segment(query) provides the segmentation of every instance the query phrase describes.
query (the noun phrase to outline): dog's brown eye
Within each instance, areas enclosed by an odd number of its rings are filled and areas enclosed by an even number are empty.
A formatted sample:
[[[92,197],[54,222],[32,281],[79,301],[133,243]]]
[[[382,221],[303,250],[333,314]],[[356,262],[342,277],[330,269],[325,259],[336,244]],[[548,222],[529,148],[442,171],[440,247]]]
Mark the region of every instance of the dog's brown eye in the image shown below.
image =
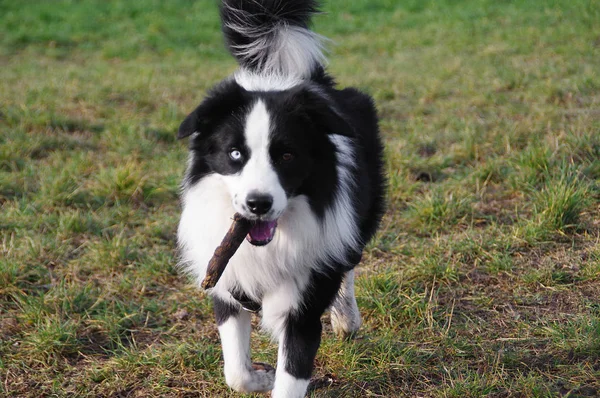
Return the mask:
[[[289,162],[293,160],[294,159],[294,155],[290,153],[285,153],[281,156],[281,160],[285,162]]]

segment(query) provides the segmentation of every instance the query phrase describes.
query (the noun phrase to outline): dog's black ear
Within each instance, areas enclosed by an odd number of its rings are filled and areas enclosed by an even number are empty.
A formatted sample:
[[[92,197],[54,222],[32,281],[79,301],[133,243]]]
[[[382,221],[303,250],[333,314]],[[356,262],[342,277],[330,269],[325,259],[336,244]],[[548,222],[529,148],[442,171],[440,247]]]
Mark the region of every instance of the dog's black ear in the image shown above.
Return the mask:
[[[180,139],[187,137],[194,133],[206,134],[213,129],[229,115],[235,112],[244,105],[247,101],[246,91],[233,80],[228,80],[221,83],[211,90],[206,98],[193,112],[189,114],[181,124],[179,128],[177,138]]]
[[[324,91],[319,88],[307,86],[299,88],[293,95],[294,99],[294,111],[303,113],[315,124],[328,134],[335,134],[352,137],[356,135],[355,129],[350,122],[350,119],[340,108],[341,103],[328,92]]]
[[[197,115],[203,113],[201,107],[203,106],[201,105],[195,109],[192,113],[188,115],[180,125],[178,131],[177,138],[180,139],[187,137],[195,132],[200,130],[200,126],[201,122],[198,119]]]

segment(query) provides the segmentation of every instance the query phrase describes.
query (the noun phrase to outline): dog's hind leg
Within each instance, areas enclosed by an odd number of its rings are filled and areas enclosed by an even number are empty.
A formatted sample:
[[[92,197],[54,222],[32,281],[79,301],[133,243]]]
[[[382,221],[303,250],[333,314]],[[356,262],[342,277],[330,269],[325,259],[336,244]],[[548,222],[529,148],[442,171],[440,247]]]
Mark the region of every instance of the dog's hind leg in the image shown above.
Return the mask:
[[[227,302],[215,297],[214,302],[214,309],[221,341],[224,361],[224,371],[227,384],[234,390],[247,393],[254,392],[266,392],[272,390],[275,376],[275,370],[269,366],[261,364],[252,364],[250,355],[251,313],[242,309],[240,305]]]
[[[346,273],[344,277],[339,291],[331,307],[331,322],[334,333],[340,337],[347,338],[354,336],[360,327],[362,322],[359,310],[356,302],[354,290],[354,269]]]

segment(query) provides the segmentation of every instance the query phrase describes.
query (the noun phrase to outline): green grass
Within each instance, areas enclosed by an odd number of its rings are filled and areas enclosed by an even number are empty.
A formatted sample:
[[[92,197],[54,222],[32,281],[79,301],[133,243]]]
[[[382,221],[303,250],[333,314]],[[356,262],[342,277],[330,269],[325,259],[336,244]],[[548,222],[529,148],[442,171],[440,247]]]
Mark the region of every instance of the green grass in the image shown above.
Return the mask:
[[[375,96],[381,116],[390,185],[389,208],[377,237],[368,247],[356,284],[365,324],[355,341],[339,341],[327,326],[317,360],[314,397],[406,396],[441,397],[579,397],[600,395],[600,124],[600,5],[595,1],[387,0],[329,1],[315,23],[317,31],[333,39],[329,68],[343,86],[355,85]],[[178,125],[211,86],[237,67],[222,45],[214,1],[109,1],[91,0],[25,1],[0,3],[0,395],[13,397],[68,396],[205,396],[236,396],[224,385],[219,343],[209,299],[176,270],[175,233],[179,210],[178,189],[186,158],[185,144],[174,139]],[[274,363],[277,350],[266,335],[253,334],[254,359]]]

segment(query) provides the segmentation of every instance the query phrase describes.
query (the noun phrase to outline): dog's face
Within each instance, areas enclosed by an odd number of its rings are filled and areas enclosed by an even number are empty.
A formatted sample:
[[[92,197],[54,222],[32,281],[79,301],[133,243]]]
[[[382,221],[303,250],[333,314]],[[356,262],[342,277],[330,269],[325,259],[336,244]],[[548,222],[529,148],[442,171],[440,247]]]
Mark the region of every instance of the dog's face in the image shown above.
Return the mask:
[[[343,121],[328,105],[326,99],[306,88],[275,92],[248,92],[231,80],[215,88],[209,97],[181,124],[178,137],[192,135],[190,149],[193,155],[188,177],[192,181],[208,174],[220,174],[228,188],[235,211],[256,222],[249,235],[249,241],[256,245],[267,245],[273,238],[277,225],[277,220],[284,212],[291,197],[316,189],[306,182],[318,166],[318,173],[335,173],[335,159],[331,159],[332,145],[327,136],[342,129],[348,130]]]

